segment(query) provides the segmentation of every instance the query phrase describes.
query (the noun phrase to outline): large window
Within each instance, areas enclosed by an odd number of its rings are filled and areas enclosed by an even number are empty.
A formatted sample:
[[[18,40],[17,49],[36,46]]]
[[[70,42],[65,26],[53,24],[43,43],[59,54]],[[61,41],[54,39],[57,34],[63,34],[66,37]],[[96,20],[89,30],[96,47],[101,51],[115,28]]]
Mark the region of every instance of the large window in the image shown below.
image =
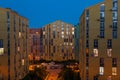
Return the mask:
[[[101,4],[100,7],[100,38],[104,38],[104,22],[105,12],[104,14],[105,9],[105,5],[103,4]]]
[[[112,15],[113,21],[112,19],[113,23],[113,31],[112,29],[113,33],[112,36],[115,40],[117,37],[117,29],[118,17],[118,1],[117,0],[113,0],[113,13],[112,11],[113,17]]]
[[[0,39],[0,55],[3,55],[4,53],[3,43],[3,39]]]

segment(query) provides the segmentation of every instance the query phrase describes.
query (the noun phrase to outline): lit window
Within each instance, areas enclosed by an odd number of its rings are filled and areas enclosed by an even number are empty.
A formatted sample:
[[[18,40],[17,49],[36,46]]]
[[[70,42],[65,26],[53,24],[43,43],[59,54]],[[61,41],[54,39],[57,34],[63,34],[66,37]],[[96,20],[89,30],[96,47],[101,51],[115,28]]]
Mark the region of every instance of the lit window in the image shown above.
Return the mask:
[[[93,49],[94,57],[98,57],[98,49]]]
[[[3,55],[4,53],[3,43],[3,39],[0,39],[0,55]]]
[[[71,46],[74,44],[70,43]]]
[[[64,31],[64,27],[62,27],[62,31]]]
[[[18,51],[20,51],[20,47],[18,47]]]
[[[107,53],[108,57],[111,57],[112,55],[112,49],[107,49]]]
[[[117,69],[118,68],[114,67],[112,69],[112,75],[117,75]]]
[[[68,35],[68,32],[65,33]]]
[[[43,35],[45,35],[45,31],[44,30]]]
[[[38,32],[35,33],[38,34]]]
[[[74,32],[71,33],[74,35]]]
[[[19,38],[20,38],[22,34],[21,33],[20,31],[19,33]]]
[[[71,29],[74,31],[74,28]]]
[[[65,44],[68,45],[68,42]]]
[[[64,32],[60,33],[63,34],[64,34]]]
[[[4,48],[0,48],[0,55],[3,55],[4,53]]]
[[[62,38],[64,38],[64,35],[62,35]]]
[[[26,64],[25,63],[23,58],[22,61],[22,65]]]
[[[100,67],[99,72],[100,75],[104,75],[104,67]]]

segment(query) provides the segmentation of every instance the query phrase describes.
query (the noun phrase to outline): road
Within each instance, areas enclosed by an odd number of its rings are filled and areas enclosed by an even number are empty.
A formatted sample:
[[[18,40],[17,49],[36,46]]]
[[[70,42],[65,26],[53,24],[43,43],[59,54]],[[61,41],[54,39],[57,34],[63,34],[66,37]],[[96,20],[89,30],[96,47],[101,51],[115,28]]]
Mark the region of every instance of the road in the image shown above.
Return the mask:
[[[50,69],[48,70],[49,74],[46,80],[57,80],[58,76],[58,75],[61,71],[61,69],[59,68],[57,69]]]

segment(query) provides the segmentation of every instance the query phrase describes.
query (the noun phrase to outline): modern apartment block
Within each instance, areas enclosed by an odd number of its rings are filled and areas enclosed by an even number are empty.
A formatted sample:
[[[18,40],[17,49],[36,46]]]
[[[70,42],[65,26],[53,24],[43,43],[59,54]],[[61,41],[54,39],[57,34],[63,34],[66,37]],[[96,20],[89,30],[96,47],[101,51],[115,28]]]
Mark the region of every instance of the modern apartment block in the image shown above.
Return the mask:
[[[73,60],[74,58],[74,29],[73,25],[63,22],[59,20],[52,23],[48,24],[47,25],[43,27],[43,47],[44,53],[43,51],[44,57],[44,59],[49,60],[63,61],[66,60]]]
[[[86,8],[80,18],[80,72],[81,80],[120,80],[120,42],[119,44],[120,38],[120,0],[105,0],[105,1],[90,7]]]
[[[29,35],[30,45],[30,53],[29,57],[30,61],[34,60],[38,60],[42,59],[43,55],[43,47],[42,34],[42,28],[31,28],[30,31]]]
[[[25,18],[21,16],[16,12],[8,8],[0,8],[0,80],[19,80],[25,76],[28,71],[28,54],[29,52],[28,45],[29,47],[28,42],[28,19]]]

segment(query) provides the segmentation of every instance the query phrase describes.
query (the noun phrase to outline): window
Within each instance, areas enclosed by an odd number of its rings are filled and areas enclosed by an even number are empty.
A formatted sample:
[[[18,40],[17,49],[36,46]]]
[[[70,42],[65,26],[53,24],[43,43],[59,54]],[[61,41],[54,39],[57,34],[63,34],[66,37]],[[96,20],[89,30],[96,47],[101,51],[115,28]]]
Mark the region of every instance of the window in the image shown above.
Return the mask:
[[[100,38],[104,38],[104,31],[100,31]]]
[[[113,10],[116,11],[117,11],[118,4],[117,0],[113,0]]]
[[[115,40],[117,37],[117,31],[113,31],[113,35],[112,35]]]
[[[0,39],[0,55],[3,55],[4,53],[3,43],[3,39]]]
[[[8,23],[7,26],[7,30],[9,33],[10,29],[10,23]]]
[[[104,22],[100,22],[100,31],[104,31]]]
[[[111,57],[112,55],[112,49],[107,49],[107,53],[108,57]]]
[[[113,14],[113,20],[116,20],[118,16],[117,11],[114,11]]]
[[[7,11],[7,19],[9,23],[10,20],[10,12]]]
[[[89,42],[90,41],[86,40],[86,48],[90,47],[89,46]]]
[[[62,38],[64,38],[64,35],[62,35]]]
[[[104,14],[105,9],[105,5],[103,4],[101,4],[100,7],[100,38],[104,38],[104,22],[105,12]]]
[[[74,31],[74,28],[71,29]]]
[[[0,55],[3,55],[4,53],[4,48],[0,48]]]
[[[100,66],[103,67],[104,67],[104,58],[100,58]]]
[[[18,53],[20,51],[20,47],[18,47]]]
[[[112,48],[112,40],[110,39],[108,39],[107,44],[107,48],[110,49]]]
[[[98,57],[98,49],[93,49],[94,57]]]
[[[53,50],[54,54],[56,51],[56,47],[54,45]]]
[[[45,35],[45,31],[43,31],[43,35]]]
[[[104,75],[104,58],[100,58],[100,72],[99,70],[100,75]]]
[[[118,1],[117,0],[113,0],[113,16],[112,14],[113,18],[112,16],[113,20],[113,32],[112,36],[115,40],[117,37],[117,27],[118,21],[117,23],[118,19],[118,10],[117,12],[118,5]]]
[[[73,44],[74,43],[70,43],[71,47]]]
[[[22,35],[20,31],[19,33],[19,37],[20,39]]]
[[[71,33],[74,35],[74,32]]]
[[[89,10],[86,10],[86,17],[89,17]]]
[[[98,39],[95,39],[94,42],[94,48],[98,48]]]
[[[61,46],[62,49],[61,50],[62,53],[64,53],[64,46]]]
[[[25,62],[23,58],[22,61],[22,65],[25,65]]]
[[[61,33],[62,34],[64,34],[63,30]]]
[[[112,60],[112,67],[117,67],[117,60],[118,59],[114,58]]]
[[[106,5],[102,4],[100,6],[100,12],[104,12],[105,8],[105,6]]]
[[[116,67],[112,67],[112,75],[115,75],[113,76],[117,75],[117,68]]]
[[[104,67],[100,67],[99,72],[99,73],[101,76],[104,75]]]

